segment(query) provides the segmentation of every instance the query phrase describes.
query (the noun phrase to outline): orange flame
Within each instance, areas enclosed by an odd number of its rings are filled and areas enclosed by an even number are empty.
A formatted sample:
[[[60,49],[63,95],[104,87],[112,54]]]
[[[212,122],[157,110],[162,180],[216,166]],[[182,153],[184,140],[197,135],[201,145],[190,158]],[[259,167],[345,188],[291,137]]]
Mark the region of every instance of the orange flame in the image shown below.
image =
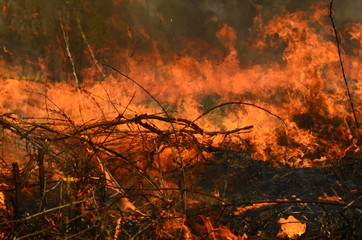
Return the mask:
[[[60,131],[69,129],[58,120],[71,122],[76,126],[114,119],[120,116],[131,118],[139,114],[165,114],[155,98],[169,114],[176,118],[186,116],[191,122],[195,122],[208,131],[226,131],[253,125],[253,129],[246,133],[234,133],[230,142],[240,148],[251,146],[253,159],[271,161],[296,167],[315,167],[343,157],[350,153],[361,153],[357,142],[356,131],[341,75],[338,55],[331,28],[328,24],[328,9],[322,4],[315,4],[306,11],[286,12],[267,21],[259,13],[249,29],[250,38],[246,42],[240,43],[236,27],[226,22],[220,22],[215,37],[223,49],[210,50],[210,45],[199,39],[189,39],[181,35],[174,37],[176,41],[187,47],[179,55],[160,42],[142,26],[131,27],[126,23],[121,22],[119,14],[112,16],[112,24],[125,31],[128,39],[127,48],[114,47],[114,66],[141,85],[145,89],[102,66],[94,59],[94,68],[86,68],[73,73],[67,72],[63,76],[81,75],[84,80],[79,86],[65,82],[53,82],[46,80],[48,58],[38,58],[37,62],[27,60],[28,65],[37,67],[39,73],[27,73],[20,67],[8,67],[5,59],[1,58],[0,101],[0,111],[16,120],[29,119],[40,124],[57,123],[55,127]],[[358,116],[361,117],[362,92],[360,63],[362,23],[350,23],[343,29],[344,41],[353,41],[355,54],[343,53]],[[136,149],[151,148],[158,153],[157,170],[151,170],[148,174],[164,188],[176,188],[178,184],[166,180],[157,173],[172,169],[179,164],[172,149],[163,149],[159,141],[148,142],[143,146],[138,146],[129,140],[115,140],[115,145],[132,147]],[[163,212],[168,219],[158,231],[159,236],[166,238],[176,234],[186,239],[192,239],[193,234],[184,217],[173,213]],[[7,133],[2,142],[4,148],[3,161],[8,162],[24,161],[28,158],[25,143]],[[209,239],[248,239],[248,235],[237,236],[225,225],[214,226],[210,218],[202,217],[203,225],[198,227],[200,232],[207,232]],[[307,225],[290,216],[279,220],[281,227],[278,237],[296,238],[305,233]],[[265,54],[266,60],[250,64],[244,59],[252,56],[243,56],[240,52],[241,45],[259,53],[273,52],[272,56]],[[210,138],[197,134],[198,141],[214,146],[220,146],[226,140],[220,135]],[[179,154],[181,159],[191,159],[186,165],[199,161],[196,150],[191,147]],[[229,106],[216,109],[203,116],[206,111],[220,103],[232,101],[252,103],[248,105]],[[87,41],[89,59],[111,49],[98,49]],[[150,46],[148,51],[138,49],[135,40],[138,35]],[[196,57],[193,51],[199,46],[212,57]],[[135,211],[136,207],[127,198],[121,205],[128,211]],[[157,122],[157,128],[170,129],[171,124]],[[1,47],[4,54],[14,55],[5,45]],[[156,13],[161,22],[169,21],[160,13]],[[8,7],[3,4],[2,15],[8,15]],[[122,0],[113,0],[114,6],[119,6]],[[268,204],[257,204],[248,208],[257,208]],[[219,20],[214,17],[207,20],[214,23]],[[125,125],[117,130],[130,130]],[[263,6],[254,6],[260,13]],[[116,236],[118,236],[120,222],[118,222]],[[70,61],[63,52],[64,61]],[[165,192],[165,199],[172,195]],[[199,201],[186,200],[191,204]],[[334,200],[326,195],[324,199]],[[102,75],[100,80],[95,77]],[[239,209],[239,214],[245,210]],[[145,163],[136,163],[140,166]]]

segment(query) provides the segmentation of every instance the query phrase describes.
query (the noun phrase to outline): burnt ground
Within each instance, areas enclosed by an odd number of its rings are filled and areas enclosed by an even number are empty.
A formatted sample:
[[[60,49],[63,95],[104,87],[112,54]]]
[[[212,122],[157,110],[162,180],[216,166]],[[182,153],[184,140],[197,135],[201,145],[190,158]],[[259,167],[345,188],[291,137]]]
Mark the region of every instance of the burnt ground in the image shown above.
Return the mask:
[[[144,176],[137,176],[134,171],[126,172],[117,172],[117,168],[111,169],[126,193],[118,194],[106,185],[100,173],[86,176],[81,182],[47,181],[45,208],[41,209],[37,171],[33,170],[28,178],[34,180],[22,188],[22,200],[16,204],[16,191],[13,187],[13,177],[9,176],[4,180],[11,188],[4,191],[7,201],[7,211],[1,210],[0,231],[9,235],[4,235],[11,239],[15,236],[24,236],[31,235],[31,239],[51,239],[55,236],[60,239],[72,234],[84,234],[84,236],[99,236],[99,240],[114,235],[114,222],[118,219],[122,219],[121,233],[117,239],[185,239],[181,236],[182,228],[177,230],[180,237],[170,238],[174,230],[160,238],[160,229],[166,226],[170,215],[164,213],[169,212],[173,218],[186,219],[184,223],[191,231],[194,239],[235,239],[231,237],[210,236],[225,225],[235,237],[246,235],[251,239],[277,239],[280,231],[279,219],[293,216],[301,222],[307,225],[306,231],[299,239],[362,239],[362,165],[359,158],[345,158],[335,162],[326,163],[328,167],[296,168],[253,159],[249,153],[219,148],[200,149],[208,154],[206,159],[190,165],[185,170],[187,181],[184,188],[179,187],[172,190],[163,190],[172,192],[169,202],[159,198],[157,203],[153,197],[159,192],[154,189],[149,191]],[[142,212],[150,213],[146,216],[136,211],[130,211],[119,205],[126,196]],[[187,192],[187,199],[191,200],[180,217],[175,215],[175,209],[181,207],[183,192]],[[168,173],[168,181],[181,182],[182,174],[178,168]],[[82,205],[73,204],[88,197],[96,197]],[[16,205],[21,212],[20,216],[16,216],[15,209]],[[210,219],[212,226],[207,226],[206,218]],[[47,175],[54,169],[46,168]],[[111,229],[106,234],[103,229]],[[46,230],[52,228],[52,233]]]
[[[360,160],[354,159],[343,159],[329,167],[313,168],[295,168],[284,166],[276,166],[267,162],[253,160],[245,154],[232,151],[219,149],[213,153],[213,158],[218,161],[211,161],[199,166],[200,176],[199,184],[203,190],[210,193],[217,191],[222,199],[226,199],[228,203],[214,204],[213,209],[210,213],[220,224],[228,226],[235,235],[242,236],[244,232],[250,237],[260,239],[275,239],[280,228],[277,219],[286,218],[291,215],[307,225],[307,232],[300,237],[304,239],[362,239],[362,165]],[[279,202],[252,209],[246,207],[254,203],[272,201],[277,199],[289,201],[283,203]],[[334,201],[326,199],[325,196],[337,197]],[[237,213],[243,206],[245,210]],[[294,201],[304,201],[307,203],[299,203]],[[333,204],[328,204],[329,200]],[[343,204],[338,205],[338,201]]]

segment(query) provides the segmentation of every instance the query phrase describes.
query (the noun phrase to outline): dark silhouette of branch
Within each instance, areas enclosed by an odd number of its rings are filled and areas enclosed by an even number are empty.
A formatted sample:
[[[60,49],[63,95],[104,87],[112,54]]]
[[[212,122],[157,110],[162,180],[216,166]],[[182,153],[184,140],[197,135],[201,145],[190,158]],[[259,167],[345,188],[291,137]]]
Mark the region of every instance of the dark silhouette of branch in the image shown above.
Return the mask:
[[[361,143],[361,139],[359,122],[357,117],[353,101],[349,87],[349,85],[345,74],[345,70],[344,65],[342,60],[340,42],[338,36],[337,30],[333,19],[333,0],[331,0],[330,5],[329,12],[329,16],[333,30],[338,53],[339,60],[343,77],[346,88],[347,93],[351,108],[356,126],[357,130],[356,131],[359,143]]]
[[[245,105],[254,107],[264,111],[273,116],[277,118],[281,121],[282,121],[284,125],[286,125],[285,121],[282,118],[268,110],[264,108],[251,103],[243,102],[238,102],[234,101],[236,102],[229,102],[223,103],[211,108],[198,117],[192,121],[193,123],[195,122],[207,114],[216,109],[227,105]]]

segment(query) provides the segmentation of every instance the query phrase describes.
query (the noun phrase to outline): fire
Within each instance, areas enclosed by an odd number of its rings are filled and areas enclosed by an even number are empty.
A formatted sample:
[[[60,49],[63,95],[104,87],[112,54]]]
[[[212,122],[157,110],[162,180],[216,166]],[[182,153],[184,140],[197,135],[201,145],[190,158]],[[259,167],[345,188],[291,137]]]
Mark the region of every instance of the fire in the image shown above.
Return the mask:
[[[290,216],[286,219],[282,218],[278,221],[281,225],[281,230],[278,234],[278,237],[287,237],[291,239],[295,239],[299,237],[305,233],[306,231],[306,224],[302,223],[297,219],[293,216]]]
[[[284,45],[283,52],[275,62],[268,65],[255,64],[249,67],[243,67],[241,57],[237,50],[236,31],[226,23],[220,24],[216,37],[228,53],[218,65],[207,59],[197,59],[187,56],[180,56],[168,63],[158,50],[159,44],[146,30],[139,27],[135,31],[152,44],[150,53],[126,59],[128,75],[133,77],[161,102],[176,110],[180,116],[190,116],[194,119],[201,114],[205,103],[200,102],[200,96],[215,96],[215,101],[245,100],[265,108],[284,119],[287,126],[267,113],[251,107],[235,107],[225,111],[224,115],[216,115],[202,120],[202,125],[211,130],[222,129],[231,129],[254,124],[254,129],[248,137],[254,146],[254,157],[263,160],[275,159],[280,162],[287,162],[301,166],[313,166],[307,159],[304,165],[305,156],[320,150],[328,160],[342,158],[351,148],[356,148],[353,126],[344,87],[340,77],[339,62],[335,44],[331,36],[331,30],[328,24],[328,11],[322,4],[311,6],[309,12],[298,11],[274,18],[265,23],[259,17],[255,18],[254,29],[249,29],[255,34],[258,41],[249,46],[256,51],[265,51],[270,48],[279,48]],[[162,111],[152,99],[134,84],[126,79],[111,74],[101,84],[86,78],[79,91],[64,83],[41,83],[17,79],[4,78],[2,95],[7,97],[2,100],[2,110],[15,112],[23,116],[36,113],[38,117],[50,117],[49,113],[44,110],[48,106],[62,112],[78,123],[103,118],[114,117],[125,110],[125,106],[130,103],[126,113],[137,112],[156,112]],[[359,79],[361,75],[356,57],[352,56],[348,61],[349,79]],[[348,31],[351,42],[360,40],[360,24],[351,24]],[[357,106],[361,87],[351,82]],[[117,58],[124,59],[129,54],[128,50],[119,52]],[[86,69],[85,74],[89,76],[96,75],[97,70]],[[25,104],[30,101],[39,103],[35,108]],[[129,33],[129,39],[134,38],[133,34]],[[320,161],[321,157],[309,160]],[[43,59],[40,63],[44,72]],[[328,150],[321,146],[328,144]]]
[[[61,34],[55,37],[54,42],[59,48],[48,45],[43,47],[50,56],[25,59],[22,66],[11,66],[10,60],[20,56],[8,46],[1,46],[0,93],[2,164],[4,174],[11,174],[11,163],[16,162],[27,176],[35,178],[34,169],[38,161],[39,149],[43,147],[51,152],[46,167],[54,170],[50,179],[58,184],[68,184],[78,191],[61,193],[61,201],[81,202],[80,212],[93,208],[93,199],[101,190],[104,198],[118,196],[117,209],[112,202],[108,207],[120,211],[126,215],[114,215],[116,226],[113,235],[115,239],[122,235],[122,227],[137,221],[144,229],[153,228],[159,237],[166,239],[172,236],[189,239],[248,239],[248,235],[240,230],[237,235],[227,226],[219,222],[218,217],[199,213],[198,208],[232,204],[225,200],[221,190],[213,188],[214,193],[197,195],[198,189],[187,190],[202,178],[197,175],[198,167],[208,163],[213,156],[213,149],[225,148],[249,153],[244,159],[270,163],[275,167],[311,168],[331,166],[343,157],[360,155],[359,134],[342,77],[338,52],[329,20],[329,8],[323,3],[314,4],[307,9],[289,12],[282,6],[278,15],[271,17],[263,12],[266,6],[254,5],[253,9],[256,13],[245,33],[238,29],[238,25],[213,15],[201,19],[211,27],[206,38],[195,33],[189,35],[177,16],[171,18],[162,10],[166,5],[140,2],[140,7],[143,3],[157,20],[143,25],[135,19],[126,23],[123,15],[114,13],[107,21],[109,27],[122,34],[122,40],[107,39],[108,32],[103,37],[110,46],[102,46],[90,32],[85,20],[81,15],[75,19],[61,15],[57,28]],[[360,66],[362,23],[348,23],[339,32],[342,46],[348,46],[352,49],[341,49],[357,115],[361,119],[362,73]],[[278,237],[297,238],[306,232],[306,225],[293,217],[277,220],[282,225]],[[273,203],[256,203],[243,207],[237,207],[233,216],[245,214],[248,210],[277,205]],[[157,23],[170,32],[176,26],[185,30],[170,35],[166,32],[150,30]],[[13,10],[3,2],[2,15],[7,21]],[[347,203],[326,194],[318,199]],[[77,34],[83,50],[76,50],[76,44],[71,37]],[[124,1],[114,0],[111,4],[116,9],[124,6]],[[220,165],[230,160],[220,157],[213,162]],[[5,209],[5,197],[0,191],[0,206]],[[159,221],[146,224],[157,212]],[[29,18],[35,21],[42,15],[34,12]],[[15,33],[14,23],[9,22],[8,32]],[[54,81],[51,76],[59,74],[60,81]],[[35,35],[41,35],[31,28],[27,30]],[[97,181],[105,186],[91,186]],[[191,219],[192,214],[198,215],[198,220]],[[228,173],[238,175],[232,170],[224,170]],[[96,213],[99,218],[105,213]]]

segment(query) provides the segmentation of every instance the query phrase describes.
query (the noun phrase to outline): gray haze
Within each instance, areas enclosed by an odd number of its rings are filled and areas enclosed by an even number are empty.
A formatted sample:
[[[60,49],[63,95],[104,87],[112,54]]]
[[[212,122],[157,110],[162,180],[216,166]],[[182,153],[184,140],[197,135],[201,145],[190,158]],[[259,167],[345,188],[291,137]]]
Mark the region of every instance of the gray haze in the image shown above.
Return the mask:
[[[99,61],[124,66],[127,72],[126,59],[114,59],[115,52],[121,52],[128,48],[127,58],[141,56],[153,49],[152,40],[157,41],[157,51],[161,54],[165,61],[172,61],[178,56],[186,55],[200,60],[207,59],[219,64],[229,52],[216,36],[221,24],[226,23],[236,31],[237,35],[236,43],[241,65],[245,67],[257,63],[263,64],[280,59],[280,55],[283,50],[283,42],[275,44],[281,47],[277,50],[271,49],[260,53],[251,51],[248,47],[248,41],[254,37],[253,32],[254,19],[258,12],[257,5],[261,6],[261,18],[265,22],[287,11],[292,12],[298,10],[309,11],[311,4],[320,3],[329,6],[330,1],[324,0],[208,0],[120,0],[116,1],[106,0],[70,1],[52,0],[19,0],[17,1],[1,1],[3,11],[0,17],[0,57],[11,65],[22,66],[24,74],[42,70],[34,64],[29,64],[29,60],[34,63],[40,58],[46,58],[49,72],[49,78],[59,82],[68,73],[72,71],[71,65],[67,61],[65,41],[61,27],[63,23],[69,42],[70,50],[74,56],[76,69],[80,70],[93,65],[87,52],[88,47],[82,36],[76,19],[80,20],[82,30],[93,49]],[[336,26],[343,29],[344,23],[362,21],[362,0],[334,0],[334,5]],[[329,19],[325,19],[325,23],[329,25]],[[194,42],[191,48],[188,42]]]

